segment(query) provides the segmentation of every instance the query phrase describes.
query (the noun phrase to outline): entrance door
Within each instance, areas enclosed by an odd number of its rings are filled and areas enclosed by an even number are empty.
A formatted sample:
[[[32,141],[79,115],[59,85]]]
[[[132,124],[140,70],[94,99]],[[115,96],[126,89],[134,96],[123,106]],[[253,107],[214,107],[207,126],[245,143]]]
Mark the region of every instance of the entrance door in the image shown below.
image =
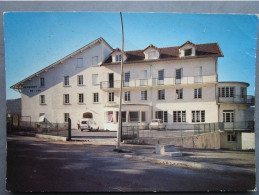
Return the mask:
[[[109,73],[109,88],[114,88],[114,74],[113,73]]]

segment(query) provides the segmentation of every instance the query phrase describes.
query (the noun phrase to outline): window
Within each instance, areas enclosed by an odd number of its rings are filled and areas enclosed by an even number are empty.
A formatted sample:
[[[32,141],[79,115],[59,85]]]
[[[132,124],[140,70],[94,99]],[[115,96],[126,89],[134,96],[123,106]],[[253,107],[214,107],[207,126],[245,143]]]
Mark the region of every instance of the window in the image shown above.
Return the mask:
[[[218,93],[219,97],[234,97],[234,87],[220,87],[222,88],[218,88]]]
[[[181,122],[179,123],[183,122],[186,122],[186,111],[173,111],[173,122]]]
[[[45,79],[44,78],[40,78],[40,86],[43,87],[45,86]]]
[[[83,75],[79,75],[78,78],[78,85],[83,85]]]
[[[40,104],[45,104],[45,95],[40,95]]]
[[[223,122],[234,122],[234,110],[223,110]]]
[[[69,94],[64,94],[64,104],[69,104]]]
[[[69,86],[69,76],[65,76],[64,79],[64,86]]]
[[[237,141],[236,136],[236,134],[228,133],[227,137],[228,141],[229,142],[233,142]]]
[[[127,112],[123,111],[121,113],[122,118],[122,122],[126,122],[126,113]],[[116,112],[116,122],[119,122],[119,112]]]
[[[129,117],[128,121],[131,122],[138,122],[139,120],[139,112],[129,112]]]
[[[192,52],[192,48],[188,49],[183,50],[185,51],[185,56],[191,56]]]
[[[70,113],[64,113],[64,122],[68,122],[69,114]]]
[[[152,52],[148,52],[148,59],[154,59],[156,55],[155,56],[155,51],[150,51]]]
[[[108,111],[107,114],[107,122],[114,122],[113,117],[113,111]]]
[[[83,58],[77,58],[77,67],[82,67],[83,65]]]
[[[180,69],[176,69],[176,84],[181,84],[182,74],[182,68],[178,68]]]
[[[147,90],[143,91],[141,91],[141,100],[147,100]]]
[[[156,111],[155,113],[155,117],[156,119],[160,119],[164,121],[163,122],[167,123],[168,121],[168,116],[167,111]]]
[[[124,95],[125,99],[123,100],[127,101],[130,101],[130,91],[126,91],[128,92],[125,92],[125,97]]]
[[[84,103],[84,95],[85,94],[82,93],[78,94],[78,103],[82,103],[80,104]]]
[[[205,111],[203,110],[201,111],[192,111],[192,122],[205,122]]]
[[[92,74],[92,85],[98,85],[98,74]]]
[[[108,97],[109,102],[114,102],[114,92],[109,92],[109,99]]]
[[[121,54],[117,55],[116,56],[116,62],[121,62]]]
[[[98,56],[93,56],[92,59],[92,65],[98,65]]]
[[[176,89],[176,98],[179,99],[183,99],[183,89]]]
[[[165,89],[161,89],[163,90],[158,90],[158,100],[165,100]]]
[[[99,97],[98,93],[93,93],[93,102],[99,102]]]
[[[244,98],[246,96],[247,92],[247,91],[246,87],[242,87],[241,86],[240,91],[241,98]]]
[[[125,83],[128,83],[130,80],[130,72],[126,72],[124,75],[125,79]]]
[[[141,122],[145,122],[146,120],[146,112],[141,112]]]
[[[200,98],[198,99],[202,98],[202,88],[195,88],[194,91],[194,98],[196,99]]]
[[[158,73],[158,85],[163,85],[164,83],[164,70],[159,70]]]

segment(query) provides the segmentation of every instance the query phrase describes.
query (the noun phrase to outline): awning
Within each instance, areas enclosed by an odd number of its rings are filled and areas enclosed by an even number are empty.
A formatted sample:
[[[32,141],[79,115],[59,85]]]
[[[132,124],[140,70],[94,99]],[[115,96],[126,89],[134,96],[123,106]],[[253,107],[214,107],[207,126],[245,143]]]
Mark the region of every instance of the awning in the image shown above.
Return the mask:
[[[45,118],[45,115],[43,115],[39,117],[39,122],[44,122]]]

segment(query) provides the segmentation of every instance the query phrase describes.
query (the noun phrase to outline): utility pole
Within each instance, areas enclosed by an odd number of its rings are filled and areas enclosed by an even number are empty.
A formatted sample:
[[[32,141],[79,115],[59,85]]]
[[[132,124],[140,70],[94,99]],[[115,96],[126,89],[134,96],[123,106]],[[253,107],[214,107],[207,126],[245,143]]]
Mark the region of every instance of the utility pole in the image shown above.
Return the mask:
[[[123,63],[124,47],[124,35],[123,26],[122,13],[120,12],[121,25],[122,31],[122,42],[121,59],[121,72],[120,89],[120,95],[119,112],[119,125],[117,133],[117,144],[116,149],[120,149],[120,145],[122,133],[122,116],[121,112],[122,100],[122,93],[123,77]]]

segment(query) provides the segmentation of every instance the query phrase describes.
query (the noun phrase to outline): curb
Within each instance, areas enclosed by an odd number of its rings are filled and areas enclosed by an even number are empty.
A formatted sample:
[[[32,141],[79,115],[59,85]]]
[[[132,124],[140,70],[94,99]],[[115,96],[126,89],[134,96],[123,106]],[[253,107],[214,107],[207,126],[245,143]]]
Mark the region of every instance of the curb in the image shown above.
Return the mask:
[[[49,135],[39,134],[35,134],[35,137],[39,138],[52,139],[50,140],[64,141],[65,141],[66,143],[67,139],[66,137],[57,136]]]
[[[151,161],[157,163],[174,166],[175,167],[189,168],[193,168],[199,170],[208,170],[212,171],[229,172],[241,172],[250,173],[255,173],[255,168],[254,170],[250,169],[243,168],[234,166],[225,165],[211,164],[207,163],[195,162],[179,160],[164,159],[160,157],[153,157],[128,154],[124,154],[123,157],[126,158],[131,158],[135,160]]]

